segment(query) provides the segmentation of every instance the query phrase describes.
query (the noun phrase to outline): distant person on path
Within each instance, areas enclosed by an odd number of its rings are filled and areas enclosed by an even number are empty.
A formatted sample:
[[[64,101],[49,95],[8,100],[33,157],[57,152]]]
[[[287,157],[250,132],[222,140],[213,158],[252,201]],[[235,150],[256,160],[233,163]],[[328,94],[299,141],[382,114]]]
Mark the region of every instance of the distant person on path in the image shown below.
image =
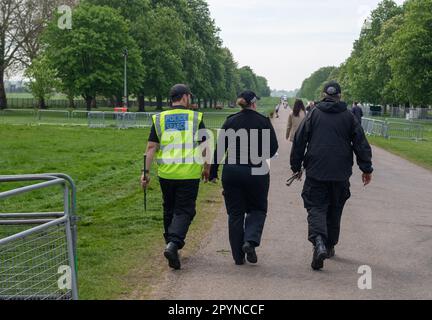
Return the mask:
[[[362,119],[364,115],[363,110],[359,105],[358,102],[354,102],[352,109],[352,112],[353,114],[359,122],[360,124],[362,123]]]
[[[279,113],[281,105],[282,104],[278,104],[275,109],[276,117],[277,118],[279,118]]]
[[[294,105],[293,112],[289,115],[288,124],[286,135],[286,139],[291,141],[292,143],[294,140],[295,134],[297,131],[301,123],[304,119],[306,117],[306,113],[304,104],[302,100],[298,99],[297,98]]]
[[[179,270],[181,266],[179,252],[185,245],[185,240],[190,226],[196,214],[196,203],[201,179],[208,180],[210,166],[206,164],[200,164],[195,161],[195,156],[201,153],[205,157],[205,152],[200,144],[206,140],[194,141],[198,130],[205,130],[202,113],[190,110],[192,95],[190,90],[186,85],[178,84],[171,89],[170,94],[172,106],[169,110],[153,116],[153,124],[148,142],[146,166],[148,170],[141,177],[142,188],[147,188],[150,183],[150,168],[156,155],[158,166],[158,174],[163,200],[164,235],[167,246],[164,255],[172,269]]]
[[[246,261],[245,255],[249,263],[255,264],[259,261],[255,250],[260,244],[268,210],[268,196],[270,184],[270,169],[267,161],[275,156],[279,147],[275,131],[269,118],[257,112],[257,103],[259,99],[253,91],[245,91],[239,97],[237,103],[242,109],[242,111],[229,117],[222,128],[222,132],[219,136],[210,175],[210,181],[217,181],[219,164],[224,163],[222,182],[226,207],[229,218],[229,236],[233,257],[236,265],[244,265]]]
[[[363,173],[362,179],[365,186],[371,182],[373,170],[372,163],[372,150],[365,136],[363,129],[352,113],[348,109],[346,103],[341,101],[341,86],[335,82],[329,82],[324,89],[324,99],[309,114],[296,133],[291,155],[291,168],[294,173],[301,173],[303,164],[306,171],[306,179],[302,195],[305,207],[308,211],[309,239],[314,246],[313,260],[311,265],[314,270],[321,270],[324,266],[324,259],[335,257],[335,248],[339,240],[342,214],[346,202],[350,197],[350,178],[353,172],[353,152],[356,156],[358,165]]]

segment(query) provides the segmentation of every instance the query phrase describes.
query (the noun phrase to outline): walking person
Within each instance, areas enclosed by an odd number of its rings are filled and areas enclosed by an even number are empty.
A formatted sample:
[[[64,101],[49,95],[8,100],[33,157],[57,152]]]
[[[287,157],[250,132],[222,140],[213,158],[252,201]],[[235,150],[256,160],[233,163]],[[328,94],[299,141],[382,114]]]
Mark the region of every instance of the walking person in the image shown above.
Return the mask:
[[[158,164],[158,174],[163,200],[165,238],[167,245],[164,254],[171,268],[177,270],[181,269],[181,264],[178,251],[185,247],[185,240],[190,226],[196,214],[196,203],[201,178],[208,180],[210,166],[206,164],[202,165],[196,161],[198,154],[206,155],[199,146],[203,141],[194,141],[198,130],[204,130],[203,114],[190,110],[192,94],[189,88],[185,84],[174,85],[170,92],[172,106],[169,110],[153,116],[153,124],[148,142],[146,166],[148,170],[142,174],[141,183],[143,188],[147,188],[150,183],[150,169],[155,156]]]
[[[275,108],[276,118],[279,118],[279,114],[280,108],[282,103],[278,104]]]
[[[257,103],[259,99],[254,92],[247,91],[240,94],[237,104],[241,107],[242,111],[229,117],[224,124],[220,133],[210,174],[210,181],[215,181],[218,177],[219,164],[224,163],[222,181],[226,206],[228,215],[229,235],[233,258],[237,265],[242,265],[247,261],[253,264],[258,262],[256,248],[260,246],[268,209],[268,197],[270,182],[270,175],[269,160],[275,156],[279,147],[275,131],[269,118],[257,112]]]
[[[365,186],[371,182],[373,170],[372,163],[372,151],[360,124],[348,109],[346,103],[341,101],[341,86],[335,82],[329,82],[324,89],[324,98],[307,117],[300,127],[296,134],[291,154],[291,168],[294,173],[301,173],[303,164],[306,171],[306,179],[302,194],[305,207],[308,211],[309,239],[314,246],[312,267],[315,271],[324,268],[324,260],[335,256],[335,248],[339,240],[342,214],[346,202],[350,197],[350,178],[353,172],[353,152],[356,156],[358,165],[363,174],[362,179]]]
[[[354,102],[352,109],[352,112],[353,114],[359,122],[360,124],[362,123],[362,119],[364,115],[363,110],[359,105],[358,102]]]
[[[298,99],[297,99],[294,104],[293,111],[289,116],[287,130],[286,135],[286,139],[292,142],[294,141],[295,134],[297,131],[300,125],[306,116],[306,112],[304,104],[302,100]]]

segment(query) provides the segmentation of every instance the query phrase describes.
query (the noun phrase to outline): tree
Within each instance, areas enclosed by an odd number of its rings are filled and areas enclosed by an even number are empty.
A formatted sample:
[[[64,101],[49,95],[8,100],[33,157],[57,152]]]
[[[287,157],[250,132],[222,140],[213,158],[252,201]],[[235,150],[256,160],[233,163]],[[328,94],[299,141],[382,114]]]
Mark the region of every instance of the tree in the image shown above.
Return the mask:
[[[257,76],[257,94],[261,97],[270,97],[271,93],[271,90],[269,86],[268,85],[268,81],[265,77],[259,76]]]
[[[317,92],[325,81],[329,78],[330,74],[337,68],[335,67],[324,67],[316,71],[308,78],[303,82],[302,86],[298,95],[300,97],[305,98],[309,100],[313,100],[318,99]]]
[[[135,92],[141,83],[144,73],[140,52],[134,40],[130,35],[128,25],[117,11],[111,8],[86,4],[81,4],[73,11],[73,30],[60,30],[55,23],[51,23],[44,35],[44,42],[47,56],[51,64],[56,70],[57,77],[62,81],[64,87],[73,92],[81,94],[86,101],[88,110],[91,109],[92,101],[99,95],[110,97],[114,94],[119,95],[123,87],[123,74],[124,64],[123,53],[124,49],[128,48],[128,85],[131,92]]]
[[[256,92],[258,88],[257,80],[256,75],[253,70],[248,66],[244,66],[246,67],[243,67],[238,70],[240,79],[240,91],[249,90]]]
[[[42,55],[40,58],[34,59],[30,67],[26,69],[25,75],[29,80],[29,88],[34,97],[39,100],[39,109],[45,109],[46,105],[45,101],[51,97],[55,93],[55,89],[59,86],[59,82],[56,78],[56,71],[52,69],[46,57]]]
[[[47,24],[51,19],[59,4],[64,4],[72,6],[76,3],[76,0],[2,0],[0,3],[0,108],[7,108],[7,103],[4,85],[4,75],[9,70],[20,70],[29,66],[32,60],[36,58],[41,51],[40,37]]]
[[[7,107],[7,101],[4,83],[4,76],[6,72],[10,67],[17,62],[18,51],[23,41],[22,35],[19,31],[19,26],[24,18],[25,14],[25,0],[2,0],[0,3],[0,109],[3,109]]]
[[[383,76],[382,72],[386,69],[386,61],[376,59],[380,56],[377,48],[382,45],[380,37],[385,23],[394,17],[401,14],[402,10],[393,0],[385,0],[380,3],[376,9],[372,11],[369,25],[362,30],[359,40],[355,42],[353,52],[347,63],[347,71],[349,72],[351,92],[354,99],[378,104],[382,102],[382,92],[383,86],[381,82]]]
[[[406,3],[404,20],[402,25],[394,34],[393,41],[390,46],[390,50],[396,53],[390,59],[390,64],[393,75],[393,85],[407,98],[411,105],[418,106],[426,106],[432,104],[432,0],[411,0]]]
[[[182,58],[184,55],[186,41],[185,36],[185,28],[184,24],[179,18],[177,13],[173,9],[166,7],[157,7],[144,16],[140,17],[134,31],[137,36],[137,42],[141,50],[142,60],[146,67],[146,73],[140,87],[141,95],[155,96],[157,100],[157,105],[160,110],[162,107],[163,98],[167,97],[170,87],[175,83],[183,82],[185,79],[183,69]]]
[[[229,101],[233,101],[238,95],[240,84],[240,77],[237,71],[238,66],[234,59],[234,58],[231,52],[228,48],[223,48],[223,60],[224,70],[225,88],[222,94],[222,98]]]

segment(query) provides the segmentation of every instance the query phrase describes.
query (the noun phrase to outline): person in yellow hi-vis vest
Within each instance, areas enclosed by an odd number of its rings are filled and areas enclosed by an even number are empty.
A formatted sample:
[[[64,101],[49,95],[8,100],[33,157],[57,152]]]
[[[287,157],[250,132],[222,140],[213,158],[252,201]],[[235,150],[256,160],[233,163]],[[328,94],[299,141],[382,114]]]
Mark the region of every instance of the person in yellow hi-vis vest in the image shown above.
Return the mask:
[[[171,268],[177,270],[181,269],[181,264],[178,251],[185,247],[185,240],[190,226],[196,214],[196,203],[201,177],[207,183],[211,166],[204,161],[206,151],[202,144],[207,138],[202,133],[205,128],[203,120],[203,114],[190,110],[192,94],[187,85],[179,84],[173,87],[170,92],[172,106],[170,110],[153,116],[153,124],[148,142],[147,151],[146,171],[141,178],[142,187],[147,188],[150,182],[150,169],[155,155],[158,165],[158,175],[163,196],[165,238],[167,245],[164,254]]]

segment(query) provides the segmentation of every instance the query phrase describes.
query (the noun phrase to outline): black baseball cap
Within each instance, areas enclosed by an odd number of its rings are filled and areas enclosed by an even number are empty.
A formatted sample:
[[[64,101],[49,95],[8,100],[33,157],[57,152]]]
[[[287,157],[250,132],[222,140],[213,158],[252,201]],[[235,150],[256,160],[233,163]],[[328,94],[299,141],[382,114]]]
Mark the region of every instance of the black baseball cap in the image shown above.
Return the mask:
[[[173,86],[170,91],[170,95],[171,99],[180,99],[183,95],[188,94],[192,95],[192,93],[190,89],[187,85],[183,84],[177,84]]]
[[[328,95],[331,96],[335,96],[342,93],[342,90],[340,84],[335,81],[329,81],[324,87],[324,88],[323,92]]]
[[[260,100],[260,96],[259,98],[253,91],[243,91],[238,97],[238,98],[242,98],[249,104],[255,103],[256,101]]]

